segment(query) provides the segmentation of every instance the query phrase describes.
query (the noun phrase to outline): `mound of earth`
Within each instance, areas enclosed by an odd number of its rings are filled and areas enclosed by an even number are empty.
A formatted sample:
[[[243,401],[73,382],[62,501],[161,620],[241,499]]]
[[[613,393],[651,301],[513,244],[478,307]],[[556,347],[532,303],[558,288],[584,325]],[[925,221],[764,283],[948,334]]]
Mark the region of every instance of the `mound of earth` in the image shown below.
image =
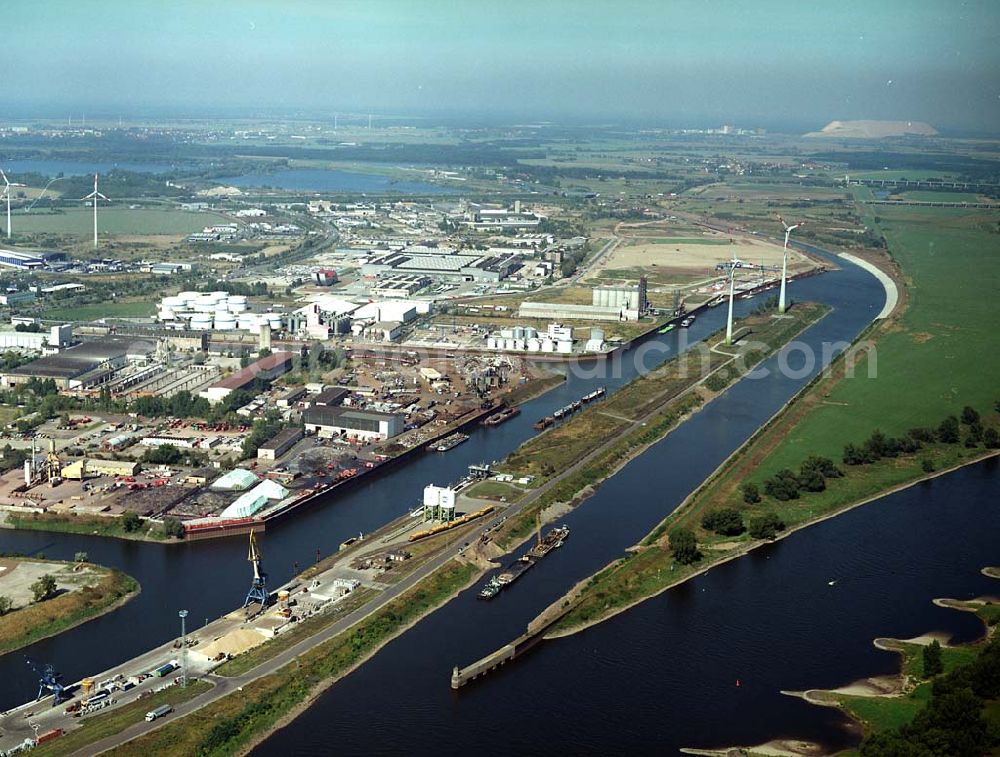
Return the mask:
[[[804,137],[830,137],[868,139],[914,135],[919,136],[935,136],[938,132],[926,122],[865,120],[849,121],[838,121],[834,120],[827,125],[821,131],[806,133]]]

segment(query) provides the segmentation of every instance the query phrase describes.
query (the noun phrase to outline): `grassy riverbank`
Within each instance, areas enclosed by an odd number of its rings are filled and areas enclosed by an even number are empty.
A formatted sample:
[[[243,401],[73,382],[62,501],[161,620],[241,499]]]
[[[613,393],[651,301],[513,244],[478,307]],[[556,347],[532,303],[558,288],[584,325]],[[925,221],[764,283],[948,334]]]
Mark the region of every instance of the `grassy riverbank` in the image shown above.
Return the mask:
[[[775,318],[768,314],[753,315],[739,321],[739,332],[747,335],[732,348],[708,349],[719,338],[715,334],[706,339],[704,347],[668,361],[654,371],[637,379],[604,401],[594,405],[557,427],[528,441],[508,457],[500,468],[523,475],[536,475],[536,487],[604,447],[603,451],[554,485],[501,527],[494,538],[500,547],[507,548],[521,540],[531,531],[537,513],[552,504],[574,502],[667,433],[685,417],[699,408],[714,392],[706,386],[725,371],[728,381],[748,371],[828,312],[826,305],[804,303],[793,308],[785,318]]]
[[[245,749],[307,705],[319,692],[366,660],[382,646],[459,591],[481,572],[472,564],[452,562],[348,630],[301,655],[293,662],[190,714],[108,752],[118,757],[157,754],[229,755]]]
[[[18,529],[105,536],[138,541],[170,542],[178,540],[166,536],[160,526],[146,523],[142,529],[134,532],[126,531],[121,518],[86,515],[51,513],[14,514],[8,512],[5,523],[7,527]]]
[[[838,359],[829,375],[819,377],[724,463],[719,470],[644,540],[637,551],[605,568],[563,602],[574,605],[554,630],[562,634],[596,622],[660,592],[715,563],[741,555],[763,540],[749,535],[746,527],[766,516],[776,525],[763,539],[801,527],[898,488],[996,453],[982,435],[1000,431],[1000,409],[995,388],[1000,352],[982,348],[991,340],[990,299],[969,295],[983,288],[983,277],[998,284],[996,271],[985,271],[994,235],[978,211],[887,209],[883,224],[893,254],[907,280],[908,310],[870,329],[861,338],[875,343],[875,351],[859,350],[855,360]],[[692,564],[679,564],[669,546],[669,532],[682,528],[693,533],[702,557]],[[704,527],[705,516],[728,511],[741,526],[726,536]],[[810,459],[825,458],[828,472],[810,490],[802,488]],[[847,465],[847,445],[874,451],[869,460]],[[956,438],[944,440],[939,425],[949,416],[955,416]],[[790,495],[773,484],[788,473],[800,486]],[[969,405],[980,418],[968,424],[962,412]],[[758,487],[758,497],[744,496],[747,482]]]
[[[36,602],[12,611],[0,617],[0,654],[5,654],[45,638],[56,635],[113,609],[136,595],[140,587],[133,578],[119,571],[89,564],[84,564],[85,569],[98,574],[96,581],[40,602]],[[52,574],[62,584],[63,579],[59,572],[72,571],[73,563],[52,562]],[[0,595],[4,594],[4,586],[0,581]]]

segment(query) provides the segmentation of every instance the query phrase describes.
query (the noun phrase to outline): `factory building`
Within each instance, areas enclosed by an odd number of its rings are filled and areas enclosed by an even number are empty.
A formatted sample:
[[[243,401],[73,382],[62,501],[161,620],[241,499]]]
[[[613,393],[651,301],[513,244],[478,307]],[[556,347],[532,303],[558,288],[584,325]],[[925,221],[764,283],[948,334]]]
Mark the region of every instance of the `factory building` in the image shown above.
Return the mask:
[[[0,348],[5,349],[11,348],[38,351],[42,351],[46,349],[55,350],[66,347],[71,343],[73,336],[73,327],[71,323],[52,327],[47,331],[36,332],[22,331],[0,331]]]
[[[313,406],[305,411],[303,419],[306,432],[315,433],[323,437],[329,437],[342,435],[364,441],[383,440],[394,437],[403,431],[404,424],[403,415],[326,406]]]
[[[518,254],[504,255],[472,254],[440,251],[429,247],[427,253],[409,248],[401,252],[392,252],[372,258],[361,266],[361,274],[366,277],[376,277],[391,273],[404,274],[417,274],[434,278],[445,278],[466,281],[501,281],[521,266],[521,258]]]
[[[289,428],[281,431],[269,441],[257,448],[257,455],[258,459],[271,461],[275,460],[294,446],[303,436],[303,431],[299,428]]]
[[[35,292],[28,290],[22,291],[8,291],[0,294],[0,305],[7,306],[11,306],[35,302],[36,296]]]
[[[33,378],[40,379],[53,379],[58,389],[86,389],[98,386],[111,380],[115,374],[130,362],[145,361],[156,348],[156,343],[119,337],[106,337],[62,350],[57,354],[43,357],[2,374],[3,386],[14,386],[26,383]]]
[[[494,208],[487,208],[475,203],[470,203],[468,207],[466,225],[476,230],[503,230],[517,228],[533,228],[538,226],[543,219],[540,215],[522,209],[520,201],[516,201],[512,209]]]
[[[518,316],[526,318],[550,318],[571,320],[620,321],[636,321],[648,310],[647,287],[646,279],[641,277],[637,286],[609,286],[595,287],[592,291],[592,305],[585,305],[565,303],[523,302],[518,310]]]
[[[487,348],[493,350],[516,351],[568,354],[573,351],[573,329],[558,323],[551,323],[545,333],[541,335],[534,327],[515,327],[502,330],[487,337]]]
[[[45,262],[42,256],[14,250],[0,248],[0,265],[11,267],[31,270],[44,268]]]
[[[267,382],[289,371],[296,353],[288,352],[276,352],[257,361],[202,391],[200,395],[211,402],[216,403],[221,401],[234,391],[250,388],[256,382]]]
[[[396,298],[405,298],[410,296],[429,285],[431,281],[428,277],[414,274],[402,274],[385,277],[370,288],[371,295],[379,297]]]
[[[312,276],[313,283],[319,286],[330,286],[338,282],[338,276],[335,270],[329,269],[322,269],[314,272]]]
[[[92,459],[85,459],[76,461],[61,468],[61,476],[68,480],[82,480],[88,476],[133,476],[137,474],[140,468],[139,463],[132,461],[127,461]]]
[[[209,488],[218,491],[244,491],[258,482],[259,478],[251,471],[241,468],[235,468],[214,481]]]

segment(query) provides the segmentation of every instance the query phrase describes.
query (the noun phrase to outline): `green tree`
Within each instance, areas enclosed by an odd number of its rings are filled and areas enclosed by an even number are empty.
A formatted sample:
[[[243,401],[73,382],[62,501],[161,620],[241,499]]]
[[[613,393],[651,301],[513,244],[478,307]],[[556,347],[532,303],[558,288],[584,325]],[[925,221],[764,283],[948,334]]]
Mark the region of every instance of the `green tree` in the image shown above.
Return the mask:
[[[77,563],[84,563],[88,561],[88,553],[84,551],[79,551],[75,553],[74,560]]]
[[[751,505],[760,502],[762,498],[758,486],[752,482],[744,482],[741,486],[743,500],[746,504]]]
[[[172,517],[166,517],[163,521],[162,526],[163,532],[165,536],[177,538],[183,538],[184,534],[184,529],[183,524],[178,518]]]
[[[923,673],[923,678],[930,678],[943,672],[943,666],[942,651],[940,643],[936,639],[922,649]]]
[[[56,580],[49,574],[45,574],[30,586],[35,602],[40,602],[48,599],[55,595],[57,588]]]
[[[938,440],[943,443],[952,444],[959,442],[960,430],[958,419],[954,416],[949,416],[939,424],[937,434]]]
[[[733,536],[741,534],[744,530],[743,517],[739,510],[732,508],[721,508],[705,514],[701,522],[703,528],[722,535]]]
[[[967,405],[963,409],[961,418],[963,424],[970,425],[975,425],[980,423],[980,414],[972,407]]]
[[[121,525],[125,532],[130,533],[136,532],[142,528],[142,520],[136,512],[132,511],[126,511],[121,517]]]
[[[674,555],[674,559],[679,563],[683,565],[691,564],[701,559],[701,554],[697,547],[697,542],[693,533],[688,529],[681,527],[671,532],[669,538],[670,548]]]
[[[784,530],[785,526],[784,522],[774,513],[766,513],[762,515],[754,518],[749,521],[748,531],[751,536],[756,539],[761,539],[770,540],[775,538],[779,532]]]
[[[4,595],[0,595],[0,616],[6,615],[13,608],[13,603],[10,597]]]

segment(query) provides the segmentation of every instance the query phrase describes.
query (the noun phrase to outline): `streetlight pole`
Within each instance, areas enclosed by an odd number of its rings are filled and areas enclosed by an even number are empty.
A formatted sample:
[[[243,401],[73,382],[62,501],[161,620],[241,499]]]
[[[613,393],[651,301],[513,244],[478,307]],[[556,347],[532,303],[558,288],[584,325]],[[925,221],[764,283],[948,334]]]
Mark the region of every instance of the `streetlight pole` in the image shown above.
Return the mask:
[[[189,610],[183,609],[178,612],[181,623],[182,657],[182,688],[186,688],[187,684],[187,654],[186,631],[186,618]]]

